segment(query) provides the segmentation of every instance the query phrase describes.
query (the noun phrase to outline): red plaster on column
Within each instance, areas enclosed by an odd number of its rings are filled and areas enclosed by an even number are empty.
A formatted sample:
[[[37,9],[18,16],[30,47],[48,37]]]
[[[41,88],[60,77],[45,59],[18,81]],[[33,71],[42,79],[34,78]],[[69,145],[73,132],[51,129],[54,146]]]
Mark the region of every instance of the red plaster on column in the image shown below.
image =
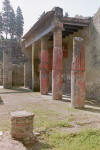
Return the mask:
[[[49,48],[49,71],[52,72],[53,59],[53,48]]]
[[[47,41],[45,38],[41,40],[41,58],[40,73],[40,90],[41,94],[45,95],[48,94],[49,79],[49,62],[48,64],[49,60],[49,55],[47,47]]]
[[[73,107],[79,108],[84,107],[85,101],[85,91],[86,93],[85,84],[85,51],[84,47],[83,40],[82,38],[75,37],[73,41],[73,60],[72,64],[71,79],[71,103]]]

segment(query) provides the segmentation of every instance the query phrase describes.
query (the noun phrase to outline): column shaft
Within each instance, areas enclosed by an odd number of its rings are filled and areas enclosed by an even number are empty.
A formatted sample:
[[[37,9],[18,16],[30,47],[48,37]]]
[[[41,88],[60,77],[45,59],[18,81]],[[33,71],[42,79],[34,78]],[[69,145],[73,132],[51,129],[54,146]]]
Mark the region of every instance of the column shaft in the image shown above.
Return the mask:
[[[57,99],[58,100],[62,99],[62,89],[63,77],[62,79],[63,75],[63,66],[62,62],[63,60],[62,45],[62,28],[56,28],[54,31],[54,41],[53,56],[53,64],[52,79],[52,87],[53,95],[53,99]]]
[[[11,55],[11,49],[8,43],[7,47],[8,46],[6,50],[3,51],[3,87],[9,89],[13,88],[12,87],[12,68]]]
[[[47,41],[47,37],[45,37],[41,39],[41,59],[40,74],[40,90],[41,94],[48,94],[49,80],[49,57],[48,48]]]
[[[85,51],[84,46],[83,39],[78,37],[75,37],[73,40],[73,60],[72,64],[71,79],[71,103],[73,107],[79,108],[84,107],[85,99]]]
[[[38,55],[39,53],[40,47],[39,49],[39,44],[38,43],[34,43],[33,45],[32,43],[32,90],[35,91],[40,91],[40,85],[39,72],[39,66],[40,60]]]
[[[32,50],[31,49],[27,49],[26,48],[25,53],[27,60],[27,62],[25,62],[24,67],[24,85],[26,88],[30,88],[31,90],[32,86]]]

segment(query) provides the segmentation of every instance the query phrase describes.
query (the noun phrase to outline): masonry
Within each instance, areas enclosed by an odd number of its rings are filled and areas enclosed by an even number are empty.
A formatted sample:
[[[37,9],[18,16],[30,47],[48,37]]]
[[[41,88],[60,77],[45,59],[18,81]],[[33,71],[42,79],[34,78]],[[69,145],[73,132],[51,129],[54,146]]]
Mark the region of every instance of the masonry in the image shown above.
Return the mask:
[[[86,17],[80,18],[74,17],[74,18],[63,15],[63,8],[55,7],[50,11],[43,15],[24,36],[22,46],[23,44],[23,50],[28,60],[25,64],[24,71],[24,78],[25,76],[24,83],[25,87],[33,88],[33,91],[39,91],[40,89],[41,94],[47,94],[51,90],[53,99],[61,100],[63,94],[71,95],[71,99],[73,107],[84,107],[85,102],[85,98],[100,100],[100,44],[99,39],[100,41],[100,9],[93,17],[85,18]]]
[[[14,86],[18,87],[19,86],[23,86],[24,82],[24,67],[21,54],[19,45],[15,42],[17,41],[11,40],[13,41],[8,40],[4,40],[2,41],[3,57],[3,63],[0,68],[0,85],[3,85],[4,88],[10,89]]]

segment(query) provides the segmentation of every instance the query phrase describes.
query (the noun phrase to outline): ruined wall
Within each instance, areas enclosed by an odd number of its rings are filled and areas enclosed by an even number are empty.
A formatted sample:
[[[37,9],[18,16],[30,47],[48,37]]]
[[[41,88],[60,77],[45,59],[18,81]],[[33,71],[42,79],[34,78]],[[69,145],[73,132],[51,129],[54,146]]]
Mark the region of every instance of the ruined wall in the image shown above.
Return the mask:
[[[6,88],[12,88],[12,86],[21,86],[23,85],[24,75],[23,63],[22,59],[23,61],[21,50],[21,48],[18,43],[14,40],[15,41],[6,40],[4,41],[3,42],[3,87]],[[1,74],[1,69],[0,71],[0,76]]]

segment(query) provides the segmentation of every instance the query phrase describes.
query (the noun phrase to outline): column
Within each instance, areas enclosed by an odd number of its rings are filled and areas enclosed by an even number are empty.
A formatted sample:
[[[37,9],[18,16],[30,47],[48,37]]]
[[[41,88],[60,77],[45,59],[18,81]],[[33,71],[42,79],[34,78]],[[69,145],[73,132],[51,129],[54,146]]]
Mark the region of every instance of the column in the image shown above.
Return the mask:
[[[47,37],[43,37],[41,40],[41,59],[40,74],[40,90],[41,94],[45,95],[48,94],[49,80],[49,58],[48,47],[47,42],[48,44],[48,38]]]
[[[62,44],[62,26],[63,28],[62,24],[58,24],[58,27],[57,25],[54,31],[53,38],[54,41],[52,42],[54,42],[53,47],[54,45],[53,52],[53,64],[52,79],[52,85],[53,99],[60,100],[62,99],[62,92],[63,76],[63,61],[62,63],[63,59]]]
[[[83,39],[79,37],[75,37],[73,40],[73,58],[72,63],[71,78],[71,102],[72,106],[76,108],[80,108],[84,107],[85,101],[85,91],[86,93],[85,86],[85,54],[84,43]]]
[[[25,49],[25,55],[27,60],[24,65],[24,84],[25,88],[27,88],[31,89],[32,87],[32,49],[30,48],[31,49],[27,49],[29,48]]]
[[[12,87],[12,66],[11,57],[11,53],[12,49],[11,51],[11,45],[10,44],[6,42],[6,46],[4,50],[3,51],[3,87],[7,89],[11,89]]]
[[[36,42],[32,44],[32,90],[34,91],[38,91],[39,93],[40,89],[40,78],[39,74],[40,74],[39,68],[40,60],[39,55],[40,47],[39,43],[36,43]]]

